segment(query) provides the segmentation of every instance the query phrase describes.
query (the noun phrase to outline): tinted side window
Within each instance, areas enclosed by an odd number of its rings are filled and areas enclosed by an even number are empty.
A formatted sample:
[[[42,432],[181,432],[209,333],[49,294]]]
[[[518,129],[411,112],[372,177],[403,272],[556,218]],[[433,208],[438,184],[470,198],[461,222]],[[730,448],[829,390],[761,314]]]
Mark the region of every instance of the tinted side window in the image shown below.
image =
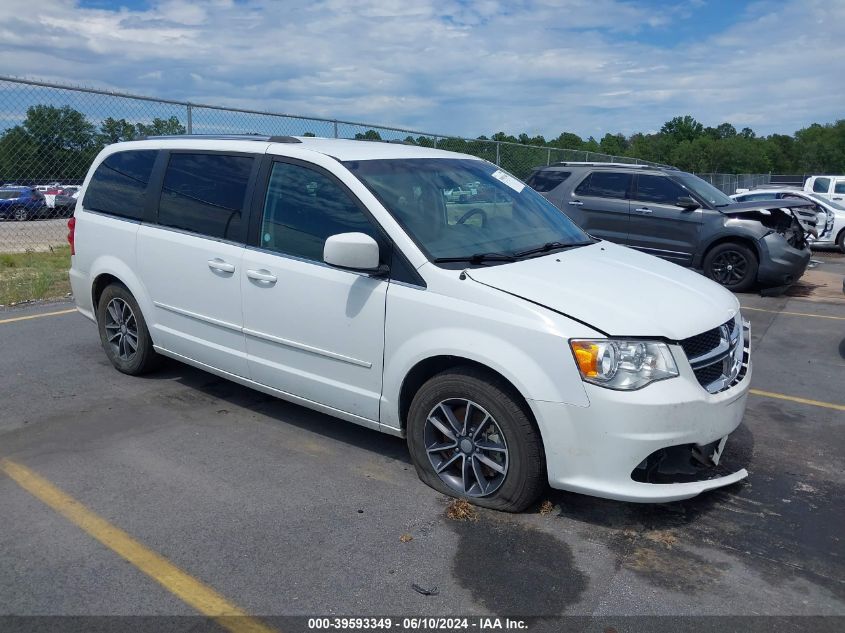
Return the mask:
[[[648,175],[643,174],[638,176],[638,181],[636,199],[642,201],[646,201],[661,204],[675,205],[679,197],[689,195],[686,190],[666,176]]]
[[[526,181],[527,184],[538,192],[547,192],[553,190],[560,184],[567,180],[571,173],[567,171],[555,171],[549,170],[547,171],[538,171],[531,175]]]
[[[261,229],[260,243],[263,248],[315,261],[323,261],[323,246],[328,236],[348,232],[361,232],[380,240],[377,231],[345,190],[329,177],[318,171],[299,165],[277,162],[273,166],[267,191]]]
[[[575,193],[581,195],[609,198],[626,198],[631,182],[632,176],[628,173],[604,171],[598,171],[593,173],[576,188]]]
[[[845,181],[836,181],[835,185],[834,186],[834,193],[839,194],[845,194]]]
[[[83,200],[83,206],[87,209],[136,220],[143,219],[146,189],[158,152],[154,150],[119,152],[108,156],[97,168],[90,181]]]
[[[241,236],[242,213],[250,174],[254,159],[246,156],[231,156],[215,154],[174,153],[170,157],[163,184],[158,216],[158,224],[189,231],[216,238],[239,240]]]
[[[830,178],[817,178],[814,182],[813,187],[813,191],[819,193],[827,193],[829,189],[830,185]]]

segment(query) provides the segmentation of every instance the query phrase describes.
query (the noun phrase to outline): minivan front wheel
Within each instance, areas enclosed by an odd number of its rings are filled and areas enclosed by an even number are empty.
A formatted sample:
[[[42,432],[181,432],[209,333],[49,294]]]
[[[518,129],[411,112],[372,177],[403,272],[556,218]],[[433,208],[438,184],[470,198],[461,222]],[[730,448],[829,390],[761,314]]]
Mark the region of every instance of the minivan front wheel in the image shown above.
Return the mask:
[[[529,413],[508,384],[494,375],[469,366],[443,372],[434,376],[421,387],[413,399],[408,416],[408,446],[418,475],[423,482],[442,493],[467,500],[474,504],[499,510],[515,512],[522,510],[535,500],[546,483],[545,462],[539,434]]]
[[[119,371],[131,375],[138,375],[149,372],[157,366],[160,358],[153,348],[152,340],[140,309],[135,299],[126,287],[120,284],[111,284],[104,289],[98,304],[97,315],[98,327],[103,348],[112,365]]]
[[[741,244],[732,242],[727,242],[718,245],[710,250],[704,258],[703,266],[705,274],[710,278],[731,291],[742,292],[750,289],[755,282],[758,270],[758,262],[755,253],[749,248]]]

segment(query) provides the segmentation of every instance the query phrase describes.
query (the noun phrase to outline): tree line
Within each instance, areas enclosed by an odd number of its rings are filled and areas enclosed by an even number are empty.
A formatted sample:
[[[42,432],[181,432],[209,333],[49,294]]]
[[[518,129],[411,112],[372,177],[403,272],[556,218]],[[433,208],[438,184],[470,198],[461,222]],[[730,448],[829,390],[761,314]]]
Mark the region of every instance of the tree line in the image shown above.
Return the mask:
[[[565,131],[553,139],[525,134],[514,136],[502,132],[472,140],[408,136],[401,140],[406,143],[470,153],[497,163],[520,177],[525,177],[534,166],[546,164],[548,160],[598,160],[604,157],[589,154],[604,154],[671,165],[691,172],[750,173],[845,173],[845,119],[829,124],[813,124],[790,135],[778,134],[759,136],[748,127],[738,130],[729,123],[707,128],[690,115],[674,117],[653,134],[637,133],[629,136],[607,133],[599,140]],[[136,139],[143,136],[185,134],[186,130],[177,117],[156,118],[144,123],[108,117],[98,125],[91,123],[84,114],[68,106],[59,107],[41,104],[29,107],[23,122],[0,133],[0,181],[82,180],[95,155],[107,144]],[[354,135],[357,139],[382,140],[379,131],[371,129]],[[520,147],[512,144],[530,145],[535,147]],[[501,141],[500,145],[488,141]]]

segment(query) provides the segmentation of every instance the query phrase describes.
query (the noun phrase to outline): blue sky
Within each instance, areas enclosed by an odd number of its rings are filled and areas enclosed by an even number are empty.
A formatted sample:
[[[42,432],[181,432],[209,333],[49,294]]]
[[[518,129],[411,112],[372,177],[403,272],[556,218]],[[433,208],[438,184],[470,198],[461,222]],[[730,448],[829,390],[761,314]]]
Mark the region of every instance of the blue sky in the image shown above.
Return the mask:
[[[670,117],[690,113],[708,126],[725,121],[763,133],[790,133],[812,122],[830,122],[844,117],[845,86],[836,67],[845,57],[845,2],[817,0],[761,0],[753,2],[710,0],[623,1],[617,0],[318,0],[303,3],[278,0],[4,0],[5,15],[0,25],[0,73],[207,103],[396,125],[433,132],[473,136],[501,131],[553,137],[564,130],[599,137],[608,132],[656,131]]]

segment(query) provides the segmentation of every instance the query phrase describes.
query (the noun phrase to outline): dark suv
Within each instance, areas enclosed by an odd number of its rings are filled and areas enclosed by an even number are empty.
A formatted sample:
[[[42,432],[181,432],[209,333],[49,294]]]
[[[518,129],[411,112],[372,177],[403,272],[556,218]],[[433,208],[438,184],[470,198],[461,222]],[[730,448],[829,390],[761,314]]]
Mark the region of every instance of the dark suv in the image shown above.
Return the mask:
[[[775,200],[738,203],[699,177],[672,168],[608,163],[584,163],[566,162],[538,168],[525,181],[594,237],[620,243],[681,265],[702,270],[708,277],[734,291],[745,291],[756,283],[768,286],[786,286],[801,278],[811,254],[806,239],[815,226],[815,214],[798,202]]]

